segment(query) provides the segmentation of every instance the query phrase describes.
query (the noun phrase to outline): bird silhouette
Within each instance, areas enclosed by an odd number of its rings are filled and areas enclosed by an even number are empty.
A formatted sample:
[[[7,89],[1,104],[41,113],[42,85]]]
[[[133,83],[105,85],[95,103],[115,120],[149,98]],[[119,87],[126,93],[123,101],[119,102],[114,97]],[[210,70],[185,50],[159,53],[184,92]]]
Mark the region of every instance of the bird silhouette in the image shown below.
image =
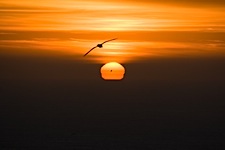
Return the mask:
[[[103,42],[103,43],[99,44],[96,44],[98,45],[92,48],[87,52],[83,55],[85,56],[93,50],[98,47],[101,48],[102,48],[104,43],[109,42],[110,41],[118,39],[117,38],[111,39]]]

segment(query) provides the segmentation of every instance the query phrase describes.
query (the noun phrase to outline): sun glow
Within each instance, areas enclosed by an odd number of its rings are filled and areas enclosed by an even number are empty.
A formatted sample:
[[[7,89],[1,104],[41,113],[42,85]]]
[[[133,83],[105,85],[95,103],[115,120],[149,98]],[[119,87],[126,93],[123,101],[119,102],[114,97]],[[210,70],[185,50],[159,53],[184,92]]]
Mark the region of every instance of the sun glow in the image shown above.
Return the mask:
[[[108,63],[107,63],[101,67],[101,70],[100,70],[102,78],[105,80],[120,80],[124,78],[125,70],[125,68],[120,64],[116,62],[110,62]]]

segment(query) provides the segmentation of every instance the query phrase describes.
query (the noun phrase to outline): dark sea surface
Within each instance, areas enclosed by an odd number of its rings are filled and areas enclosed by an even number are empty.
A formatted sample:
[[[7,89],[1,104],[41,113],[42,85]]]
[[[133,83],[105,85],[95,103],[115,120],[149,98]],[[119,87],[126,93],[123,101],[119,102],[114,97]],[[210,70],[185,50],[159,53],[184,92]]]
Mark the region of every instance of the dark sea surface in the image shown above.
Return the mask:
[[[224,118],[225,110],[224,93],[225,85],[221,83],[214,84],[202,83],[197,84],[187,83],[174,84],[169,82],[165,83],[156,81],[148,82],[128,81],[124,80],[120,82],[104,81],[100,79],[97,81],[84,81],[78,84],[73,80],[29,81],[14,81],[16,82],[1,81],[1,106],[0,104],[1,120],[0,141],[1,149],[191,149],[195,148],[224,149],[225,129],[225,123]]]
[[[184,67],[174,66],[168,63],[164,66],[153,68],[154,64],[144,64],[150,68],[140,70],[139,65],[126,65],[127,72],[123,81],[105,81],[100,78],[98,65],[92,65],[88,67],[86,71],[79,70],[73,69],[74,64],[67,63],[59,65],[56,65],[61,63],[50,63],[46,62],[46,65],[31,63],[32,64],[22,61],[8,62],[4,60],[5,64],[1,64],[2,68],[1,72],[0,87],[0,149],[5,150],[12,150],[23,149],[27,150],[38,149],[70,150],[81,149],[87,150],[91,149],[106,150],[140,150],[144,149],[165,150],[172,150],[213,149],[211,150],[225,149],[225,86],[223,78],[225,74],[220,68],[223,68],[223,63],[209,63],[205,68],[200,65],[189,65]]]

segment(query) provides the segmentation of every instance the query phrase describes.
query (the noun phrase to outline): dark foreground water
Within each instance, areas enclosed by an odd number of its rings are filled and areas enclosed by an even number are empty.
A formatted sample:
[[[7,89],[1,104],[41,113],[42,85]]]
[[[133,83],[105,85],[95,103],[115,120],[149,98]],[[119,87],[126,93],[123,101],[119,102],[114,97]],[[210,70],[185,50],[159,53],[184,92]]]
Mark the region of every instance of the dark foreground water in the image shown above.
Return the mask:
[[[79,81],[76,79],[64,80],[66,79],[38,79],[34,80],[24,79],[9,80],[3,79],[0,85],[1,90],[0,113],[0,149],[5,150],[30,149],[82,149],[87,150],[91,149],[116,150],[134,150],[149,149],[160,150],[175,149],[179,150],[200,149],[225,149],[225,85],[220,82],[206,82],[188,81],[175,83],[171,81],[164,81],[124,80],[120,82],[106,82],[102,80],[87,80]]]

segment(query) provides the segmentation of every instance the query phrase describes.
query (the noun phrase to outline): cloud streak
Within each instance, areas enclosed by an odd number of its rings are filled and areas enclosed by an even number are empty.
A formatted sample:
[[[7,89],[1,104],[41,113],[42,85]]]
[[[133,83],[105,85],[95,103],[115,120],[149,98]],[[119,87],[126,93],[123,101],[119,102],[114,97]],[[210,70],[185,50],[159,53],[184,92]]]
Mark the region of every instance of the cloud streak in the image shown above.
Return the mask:
[[[172,27],[175,30],[200,30],[205,29],[220,30],[224,30],[225,14],[220,10],[212,10],[201,8],[180,7],[157,5],[135,5],[129,1],[126,3],[122,3],[94,1],[58,1],[60,0],[54,1],[50,0],[38,2],[24,0],[19,3],[12,0],[6,3],[3,3],[3,8],[1,12],[3,15],[0,20],[2,22],[0,26],[1,29],[10,30],[14,29],[17,30],[93,30],[116,31],[120,30],[122,31],[127,30],[131,31],[138,30],[171,30]]]

